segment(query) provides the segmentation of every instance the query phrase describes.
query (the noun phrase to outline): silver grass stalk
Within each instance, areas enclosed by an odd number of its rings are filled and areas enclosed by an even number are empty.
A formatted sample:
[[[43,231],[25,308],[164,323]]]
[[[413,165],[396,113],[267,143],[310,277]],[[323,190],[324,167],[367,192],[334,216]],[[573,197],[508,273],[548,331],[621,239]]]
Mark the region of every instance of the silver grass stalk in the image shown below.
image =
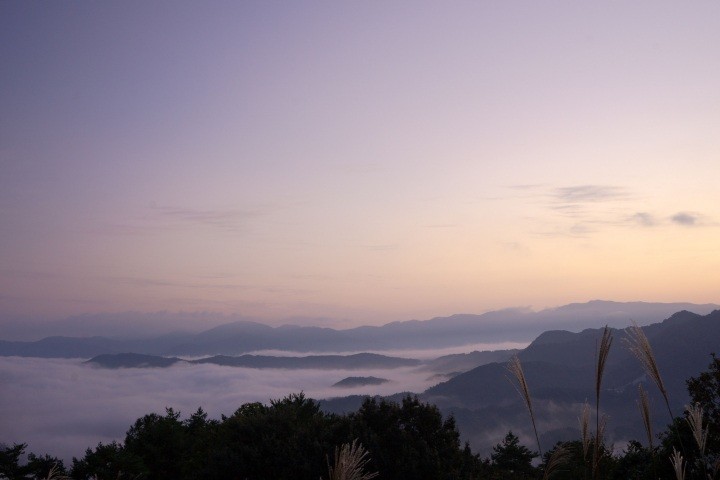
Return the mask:
[[[600,421],[598,433],[598,436],[600,440],[601,444],[604,440],[606,428],[609,417],[607,414],[603,414]]]
[[[602,442],[602,438],[600,422],[600,394],[602,387],[602,380],[606,363],[613,340],[611,330],[605,325],[597,352],[596,375],[595,381],[596,399],[596,441],[594,447],[594,468],[597,469],[599,465],[600,455],[600,450]]]
[[[343,444],[340,448],[336,447],[335,452],[334,464],[331,466],[328,460],[328,470],[329,480],[369,480],[378,476],[378,472],[370,473],[365,473],[364,471],[369,458],[367,458],[368,453],[356,438],[351,444]]]
[[[605,326],[602,335],[599,348],[596,369],[596,400],[599,402],[602,380],[607,359],[612,342],[612,334],[608,326]]]
[[[123,476],[123,472],[119,471],[116,476],[115,480],[122,480]],[[99,477],[100,476],[94,475],[89,479],[92,480],[104,480]],[[139,480],[143,474],[139,474],[132,478],[134,479],[131,480]],[[71,477],[62,477],[61,476],[62,480],[71,480]]]
[[[685,475],[686,465],[684,465],[684,460],[680,452],[673,447],[673,452],[670,458],[671,463],[676,476],[676,480],[685,480]]]
[[[536,439],[540,456],[542,456],[542,450],[540,444],[535,418],[528,386],[526,380],[519,357],[517,355],[513,355],[508,363],[507,368],[509,372],[513,375],[517,383],[511,381],[523,399],[528,410]]]
[[[715,460],[714,464],[711,464],[711,473],[708,473],[708,479],[710,480],[714,479],[716,475],[720,472],[720,458]]]
[[[561,467],[568,462],[571,456],[571,451],[565,443],[555,448],[547,461],[543,475],[543,480],[547,480]]]
[[[50,469],[47,476],[43,479],[41,480],[70,480],[70,477],[65,475],[60,474],[59,470],[59,466],[56,462]]]
[[[709,428],[703,428],[703,409],[699,403],[694,403],[696,404],[686,406],[686,408],[688,415],[686,419],[690,427],[697,445],[701,454],[704,455]]]
[[[627,329],[628,337],[626,340],[631,351],[640,362],[647,375],[653,380],[660,391],[664,400],[671,422],[675,417],[670,406],[668,395],[661,377],[652,349],[648,340],[641,328],[633,321],[633,325]],[[679,432],[676,429],[675,434],[682,451],[686,452]]]
[[[650,412],[649,402],[647,394],[642,385],[643,384],[638,384],[638,390],[639,398],[637,402],[643,421],[648,440],[648,443],[650,450],[653,450],[653,436]]]
[[[629,339],[627,340],[629,348],[641,364],[646,373],[654,382],[660,391],[666,404],[671,420],[674,418],[669,403],[668,395],[658,368],[652,349],[648,340],[641,328],[633,321],[633,325],[627,329]]]
[[[587,459],[587,457],[589,450],[591,438],[590,439],[589,424],[590,418],[591,408],[588,402],[586,401],[583,406],[582,412],[580,417],[578,418],[580,426],[582,443],[583,455],[583,459]]]
[[[602,453],[600,448],[604,442],[605,431],[607,423],[608,417],[607,415],[602,415],[602,416],[598,423],[596,434],[595,439],[594,437],[595,445],[593,459],[593,476],[594,478],[598,476],[599,472],[600,461],[602,457]]]

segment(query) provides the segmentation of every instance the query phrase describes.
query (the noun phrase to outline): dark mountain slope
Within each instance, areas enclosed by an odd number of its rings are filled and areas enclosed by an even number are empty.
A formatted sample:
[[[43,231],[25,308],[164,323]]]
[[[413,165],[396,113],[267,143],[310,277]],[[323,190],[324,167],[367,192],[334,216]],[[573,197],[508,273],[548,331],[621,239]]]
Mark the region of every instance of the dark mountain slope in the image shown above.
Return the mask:
[[[562,439],[562,434],[577,433],[577,417],[585,399],[594,399],[596,345],[602,334],[602,329],[589,329],[578,333],[552,331],[544,333],[519,354],[540,424],[545,424],[545,433],[552,441]],[[496,363],[479,367],[429,389],[422,396],[424,400],[436,403],[447,411],[456,412],[461,430],[471,437],[479,435],[482,429],[499,428],[498,414],[502,413],[507,426],[516,431],[528,431],[529,423],[519,394],[510,383],[511,376],[504,363]],[[710,361],[710,353],[720,351],[720,309],[703,316],[687,312],[678,312],[663,322],[643,328],[652,348],[675,414],[679,415],[688,399],[684,381],[705,369]],[[638,382],[643,384],[651,396],[653,420],[658,431],[669,422],[662,399],[656,387],[646,376],[640,364],[627,347],[625,330],[613,330],[614,341],[608,358],[601,397],[601,410],[610,416],[609,435],[616,440],[643,437],[643,428],[636,404]],[[512,424],[511,418],[517,418],[520,423]]]
[[[511,350],[481,351],[475,351],[468,353],[446,355],[425,362],[424,369],[430,371],[447,374],[468,371],[479,366],[496,362],[505,362],[509,360],[512,355],[520,351],[516,349]]]
[[[379,385],[390,382],[390,380],[372,376],[367,377],[347,377],[339,381],[332,385],[332,387],[341,388],[351,388],[360,386],[364,386]]]

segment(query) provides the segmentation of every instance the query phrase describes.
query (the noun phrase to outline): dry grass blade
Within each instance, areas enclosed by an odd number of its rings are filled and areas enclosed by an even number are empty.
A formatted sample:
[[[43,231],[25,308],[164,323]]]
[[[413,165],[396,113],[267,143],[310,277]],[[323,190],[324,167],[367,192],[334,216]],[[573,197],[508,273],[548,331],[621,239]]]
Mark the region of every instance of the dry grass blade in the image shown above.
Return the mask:
[[[633,321],[633,325],[627,329],[629,338],[628,340],[629,348],[641,364],[646,373],[655,383],[665,399],[666,403],[668,402],[667,397],[667,393],[654,356],[652,349],[648,340],[641,328]]]
[[[593,477],[597,478],[599,474],[600,461],[604,455],[602,449],[604,442],[605,431],[607,423],[608,417],[607,415],[603,415],[600,419],[598,423],[596,434],[594,441],[593,470]]]
[[[686,419],[690,427],[697,445],[701,454],[704,455],[708,433],[708,428],[703,429],[703,411],[701,406],[698,402],[693,405],[686,406],[686,408],[688,415]]]
[[[713,464],[711,464],[710,473],[708,473],[709,479],[710,480],[714,479],[720,471],[720,458],[717,458]]]
[[[606,324],[603,331],[599,346],[597,349],[596,380],[595,386],[596,394],[596,441],[594,447],[594,452],[593,471],[595,477],[599,472],[599,463],[601,454],[600,450],[602,445],[602,437],[600,415],[600,394],[602,387],[602,380],[606,363],[613,340],[611,331]]]
[[[591,408],[588,402],[586,401],[583,406],[582,410],[581,415],[578,420],[579,420],[580,428],[582,436],[581,439],[582,439],[583,459],[587,459],[587,457],[589,450],[591,438],[590,439],[589,424],[590,418]]]
[[[605,326],[598,351],[598,355],[596,369],[596,399],[599,399],[603,375],[607,359],[613,339],[612,334],[608,326]]]
[[[675,471],[676,480],[685,480],[685,469],[684,460],[681,454],[673,447],[673,452],[670,458],[671,463],[673,467],[674,473]]]
[[[547,461],[543,475],[543,480],[547,480],[548,479],[565,464],[569,461],[572,452],[565,443],[555,448]]]
[[[626,340],[631,351],[640,362],[647,375],[652,378],[662,395],[670,418],[672,422],[675,417],[670,406],[669,398],[660,374],[652,349],[648,340],[641,328],[633,321],[633,325],[627,329],[628,337]],[[671,427],[675,431],[674,433],[682,451],[685,452],[685,450],[681,436],[677,430],[677,428]]]
[[[650,413],[649,400],[646,392],[642,386],[642,384],[638,384],[638,390],[639,398],[637,402],[639,407],[645,429],[647,435],[649,448],[652,450],[653,448],[653,436],[651,420]]]
[[[521,363],[517,355],[513,355],[508,363],[507,368],[516,380],[517,384],[511,381],[523,399],[530,415],[533,428],[536,438],[539,453],[542,457],[542,450],[540,444],[535,418],[528,386],[522,367]]]
[[[602,445],[604,441],[605,433],[606,428],[609,417],[608,415],[602,415],[600,422],[599,421],[599,426],[596,439],[599,444]]]
[[[328,468],[329,480],[369,480],[378,476],[378,472],[370,473],[364,473],[366,464],[369,460],[368,453],[356,439],[350,444],[343,444],[340,448],[336,447],[335,452],[334,464],[331,466],[328,460]]]
[[[47,476],[42,480],[70,480],[70,477],[62,474],[60,472],[59,466],[56,462],[50,469]]]

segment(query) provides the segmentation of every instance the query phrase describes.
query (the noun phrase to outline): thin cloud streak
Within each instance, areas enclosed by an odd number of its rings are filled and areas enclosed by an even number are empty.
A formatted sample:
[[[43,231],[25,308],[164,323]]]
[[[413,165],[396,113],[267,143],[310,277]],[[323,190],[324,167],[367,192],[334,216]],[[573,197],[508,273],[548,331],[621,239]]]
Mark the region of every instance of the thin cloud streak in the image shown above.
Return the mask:
[[[246,227],[248,221],[268,213],[268,208],[260,208],[248,210],[240,209],[196,209],[181,207],[167,207],[153,207],[153,216],[161,220],[178,222],[182,224],[193,226],[203,226],[219,228],[231,231],[237,231]]]
[[[597,185],[577,185],[572,186],[556,188],[552,193],[553,198],[559,202],[570,203],[590,203],[624,200],[631,198],[626,188],[617,186]]]
[[[224,284],[202,283],[182,282],[178,281],[133,277],[109,277],[105,280],[114,283],[124,284],[142,287],[163,287],[203,289],[235,289],[248,290],[255,287],[239,284]]]
[[[278,208],[268,205],[245,209],[238,208],[218,209],[207,209],[172,206],[158,206],[152,205],[142,213],[133,218],[128,218],[124,222],[110,223],[103,220],[96,223],[90,233],[102,233],[112,235],[141,235],[190,228],[209,228],[218,230],[228,233],[246,233],[253,221],[270,214]]]

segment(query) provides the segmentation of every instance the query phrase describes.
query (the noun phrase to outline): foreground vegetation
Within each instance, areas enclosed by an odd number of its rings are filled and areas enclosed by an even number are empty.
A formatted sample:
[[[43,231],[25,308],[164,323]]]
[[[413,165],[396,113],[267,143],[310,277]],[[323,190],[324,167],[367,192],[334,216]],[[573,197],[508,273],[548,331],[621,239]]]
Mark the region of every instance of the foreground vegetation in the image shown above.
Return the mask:
[[[596,431],[589,429],[589,407],[581,420],[581,438],[555,447],[542,455],[522,445],[510,431],[488,458],[481,458],[462,443],[453,418],[444,419],[437,407],[408,396],[399,403],[367,399],[358,411],[347,415],[324,414],[318,402],[296,393],[266,405],[258,403],[245,404],[230,416],[210,420],[201,408],[184,420],[179,413],[168,407],[164,415],[148,414],[137,420],[129,429],[123,443],[99,444],[74,460],[69,468],[56,458],[29,454],[27,463],[23,461],[26,445],[0,446],[0,478],[15,479],[179,479],[356,479],[417,480],[468,479],[516,480],[551,478],[562,480],[591,479],[666,479],[705,480],[719,478],[720,456],[720,359],[714,356],[708,370],[686,382],[692,402],[682,417],[674,418],[667,431],[654,436],[650,431],[645,445],[635,440],[618,453],[603,442],[599,397],[602,378],[603,349],[609,350],[612,340],[603,336],[598,362]],[[519,387],[532,417],[531,397],[526,383]],[[513,374],[524,382],[520,362],[511,364]]]

